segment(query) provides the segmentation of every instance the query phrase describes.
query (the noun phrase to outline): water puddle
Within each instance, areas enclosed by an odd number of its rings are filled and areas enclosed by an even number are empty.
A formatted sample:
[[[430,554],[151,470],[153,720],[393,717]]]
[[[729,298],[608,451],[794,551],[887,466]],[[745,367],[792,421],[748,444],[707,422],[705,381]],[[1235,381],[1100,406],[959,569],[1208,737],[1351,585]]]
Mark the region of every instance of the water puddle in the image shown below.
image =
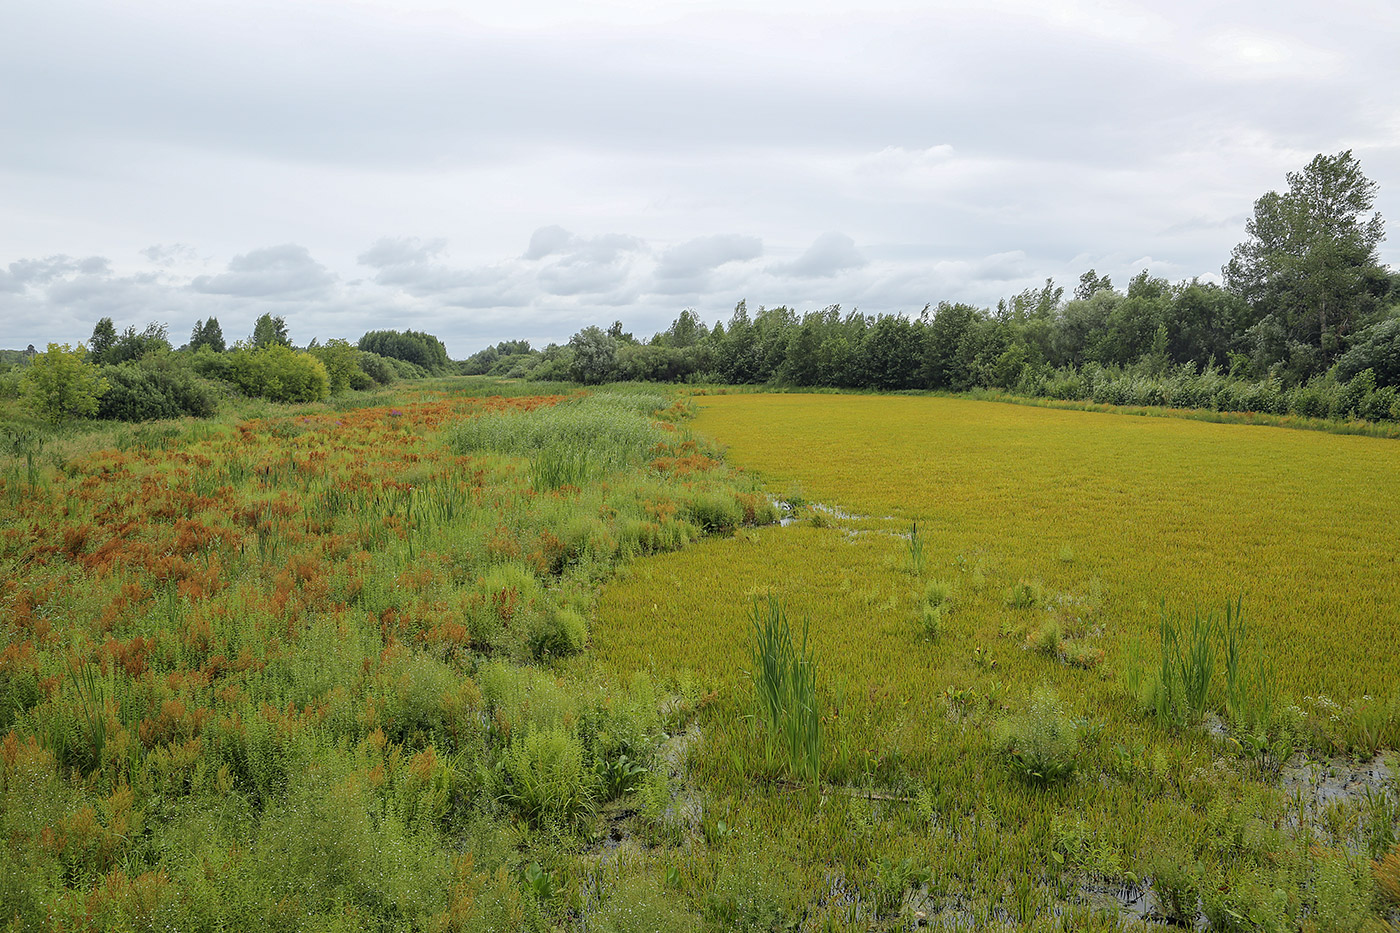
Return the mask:
[[[1369,795],[1390,793],[1394,776],[1391,767],[1380,755],[1368,762],[1360,763],[1344,758],[1317,760],[1304,759],[1300,763],[1283,768],[1281,779],[1283,789],[1291,795],[1301,795],[1305,801],[1310,799],[1314,807],[1320,809],[1339,801],[1353,802],[1364,799]]]

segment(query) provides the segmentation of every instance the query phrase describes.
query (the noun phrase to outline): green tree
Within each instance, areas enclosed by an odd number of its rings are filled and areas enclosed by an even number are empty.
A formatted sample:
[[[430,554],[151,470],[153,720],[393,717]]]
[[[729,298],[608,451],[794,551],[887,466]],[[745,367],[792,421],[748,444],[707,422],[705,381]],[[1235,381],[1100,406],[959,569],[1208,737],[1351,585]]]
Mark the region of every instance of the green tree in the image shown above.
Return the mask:
[[[172,349],[167,336],[167,330],[164,324],[154,322],[147,325],[145,329],[139,332],[135,329],[134,325],[130,326],[108,346],[101,356],[94,359],[93,363],[119,364],[138,361],[149,355],[168,352]]]
[[[1113,290],[1113,285],[1111,279],[1108,275],[1099,276],[1093,268],[1082,274],[1073,295],[1073,299],[1083,301],[1092,297],[1094,293],[1103,290]]]
[[[1378,186],[1364,175],[1349,149],[1334,156],[1317,155],[1302,172],[1288,173],[1288,192],[1269,192],[1255,202],[1253,215],[1246,225],[1248,240],[1236,246],[1224,270],[1225,284],[1252,305],[1257,323],[1269,322],[1257,332],[1282,334],[1287,344],[1271,351],[1278,361],[1296,343],[1316,350],[1314,367],[1324,368],[1340,355],[1349,336],[1367,324],[1378,300],[1389,290],[1389,276],[1378,260],[1378,247],[1384,238],[1384,221],[1373,209]]]
[[[189,346],[189,350],[194,351],[206,346],[215,352],[225,352],[226,345],[222,330],[217,318],[211,317],[207,321],[203,320],[198,321],[193,330]]]
[[[265,313],[256,320],[254,329],[251,339],[252,346],[256,349],[260,349],[273,346],[291,347],[291,343],[288,334],[286,323],[282,316],[274,316],[269,313]]]
[[[576,381],[588,384],[599,384],[613,377],[617,363],[618,344],[616,339],[596,326],[590,326],[575,334],[570,340],[569,345],[574,351],[571,373]]]
[[[89,342],[89,352],[94,363],[103,362],[108,351],[117,342],[117,332],[111,317],[103,317],[96,324]]]
[[[36,354],[22,375],[20,390],[27,403],[42,417],[55,424],[70,416],[87,417],[96,413],[100,400],[109,387],[96,365],[87,361],[87,352],[80,346],[73,350],[66,344],[49,343],[47,352]]]
[[[373,380],[363,372],[360,366],[360,350],[343,339],[334,338],[327,341],[325,345],[312,348],[307,351],[322,363],[326,370],[329,380],[329,390],[331,394],[337,394],[347,389],[364,389],[373,385]]]

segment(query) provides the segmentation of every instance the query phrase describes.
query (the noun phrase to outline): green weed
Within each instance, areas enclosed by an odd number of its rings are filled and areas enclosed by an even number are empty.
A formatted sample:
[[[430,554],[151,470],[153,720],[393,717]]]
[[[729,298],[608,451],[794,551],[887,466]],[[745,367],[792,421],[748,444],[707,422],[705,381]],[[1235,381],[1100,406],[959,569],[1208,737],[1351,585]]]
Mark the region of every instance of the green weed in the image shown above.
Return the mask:
[[[819,705],[817,697],[815,661],[808,643],[808,625],[804,619],[801,643],[795,643],[786,615],[777,597],[770,594],[765,608],[755,596],[752,608],[752,675],[759,713],[771,736],[782,745],[792,774],[816,784],[820,775],[821,753],[821,730]]]

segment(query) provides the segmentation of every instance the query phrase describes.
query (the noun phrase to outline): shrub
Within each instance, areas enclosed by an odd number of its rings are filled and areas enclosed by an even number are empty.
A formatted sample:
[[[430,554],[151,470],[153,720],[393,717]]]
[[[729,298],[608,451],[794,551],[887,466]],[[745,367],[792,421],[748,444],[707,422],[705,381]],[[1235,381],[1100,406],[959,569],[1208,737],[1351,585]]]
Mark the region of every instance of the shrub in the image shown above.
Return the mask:
[[[1289,392],[1288,405],[1290,410],[1298,415],[1315,418],[1326,418],[1330,412],[1331,400],[1329,396],[1320,385],[1310,384],[1297,387]]]
[[[240,349],[230,354],[228,380],[246,395],[278,402],[307,402],[324,400],[330,393],[330,378],[322,362],[308,353],[295,351],[285,346],[274,344],[258,350]]]
[[[308,351],[323,364],[328,374],[330,394],[337,394],[347,389],[366,388],[371,381],[360,368],[360,351],[342,339],[330,339],[323,345],[312,348]]]
[[[396,378],[395,370],[388,360],[378,354],[367,351],[361,350],[357,360],[359,369],[370,379],[380,385],[390,385]]]
[[[1363,401],[1358,409],[1361,416],[1370,421],[1376,421],[1396,419],[1395,410],[1400,401],[1400,394],[1395,386],[1387,386],[1370,393]]]
[[[80,346],[73,350],[66,344],[49,343],[46,351],[35,356],[21,376],[20,391],[31,408],[44,419],[57,423],[71,416],[81,417],[90,416],[97,412],[102,397],[110,388],[97,367],[86,360],[86,351]]]
[[[97,412],[98,417],[129,422],[182,417],[210,417],[217,410],[217,396],[213,386],[196,375],[191,361],[183,354],[149,355],[138,362],[103,367],[103,375],[109,384],[109,391],[103,396]]]
[[[1064,713],[1053,693],[1042,689],[1035,694],[1028,711],[1005,722],[999,730],[998,744],[1014,772],[1031,783],[1045,786],[1072,777],[1077,767],[1076,757],[1079,749],[1078,725]]]

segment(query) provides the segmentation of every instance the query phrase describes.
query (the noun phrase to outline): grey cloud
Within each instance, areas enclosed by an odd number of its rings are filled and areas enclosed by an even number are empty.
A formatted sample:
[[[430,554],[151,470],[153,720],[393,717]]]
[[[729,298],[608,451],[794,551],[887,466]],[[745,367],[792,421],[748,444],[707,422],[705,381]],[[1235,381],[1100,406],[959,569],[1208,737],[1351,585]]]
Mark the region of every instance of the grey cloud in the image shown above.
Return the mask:
[[[689,278],[708,272],[730,262],[750,260],[760,257],[763,253],[762,241],[756,237],[731,234],[695,238],[671,248],[661,255],[655,273],[658,278]]]
[[[972,264],[970,270],[970,279],[974,281],[1003,282],[1023,278],[1034,273],[1033,267],[1024,251],[1014,251],[990,255]]]
[[[532,235],[527,249],[522,258],[529,260],[537,260],[563,251],[575,240],[571,233],[562,227],[555,225],[538,228]]]
[[[357,257],[357,262],[363,265],[381,269],[393,266],[409,264],[424,263],[445,250],[447,240],[440,238],[424,241],[417,238],[392,238],[386,237],[380,239],[371,247]]]
[[[141,254],[154,263],[161,266],[170,266],[180,262],[190,262],[198,259],[198,251],[193,247],[179,242],[171,245],[155,244],[141,250]]]
[[[64,255],[55,255],[40,259],[23,259],[10,263],[8,270],[9,279],[20,287],[45,285],[62,277],[76,274],[89,275],[104,274],[110,272],[110,265],[106,257],[94,256],[78,259]]]
[[[280,300],[300,299],[323,293],[336,281],[336,277],[322,264],[313,259],[305,247],[291,243],[254,250],[230,260],[227,272],[219,275],[201,275],[192,280],[190,287],[197,292],[254,298],[268,298]]]
[[[840,271],[864,266],[868,260],[856,249],[853,239],[837,231],[820,235],[806,251],[793,262],[775,266],[774,271],[803,278],[816,278],[829,277]]]

